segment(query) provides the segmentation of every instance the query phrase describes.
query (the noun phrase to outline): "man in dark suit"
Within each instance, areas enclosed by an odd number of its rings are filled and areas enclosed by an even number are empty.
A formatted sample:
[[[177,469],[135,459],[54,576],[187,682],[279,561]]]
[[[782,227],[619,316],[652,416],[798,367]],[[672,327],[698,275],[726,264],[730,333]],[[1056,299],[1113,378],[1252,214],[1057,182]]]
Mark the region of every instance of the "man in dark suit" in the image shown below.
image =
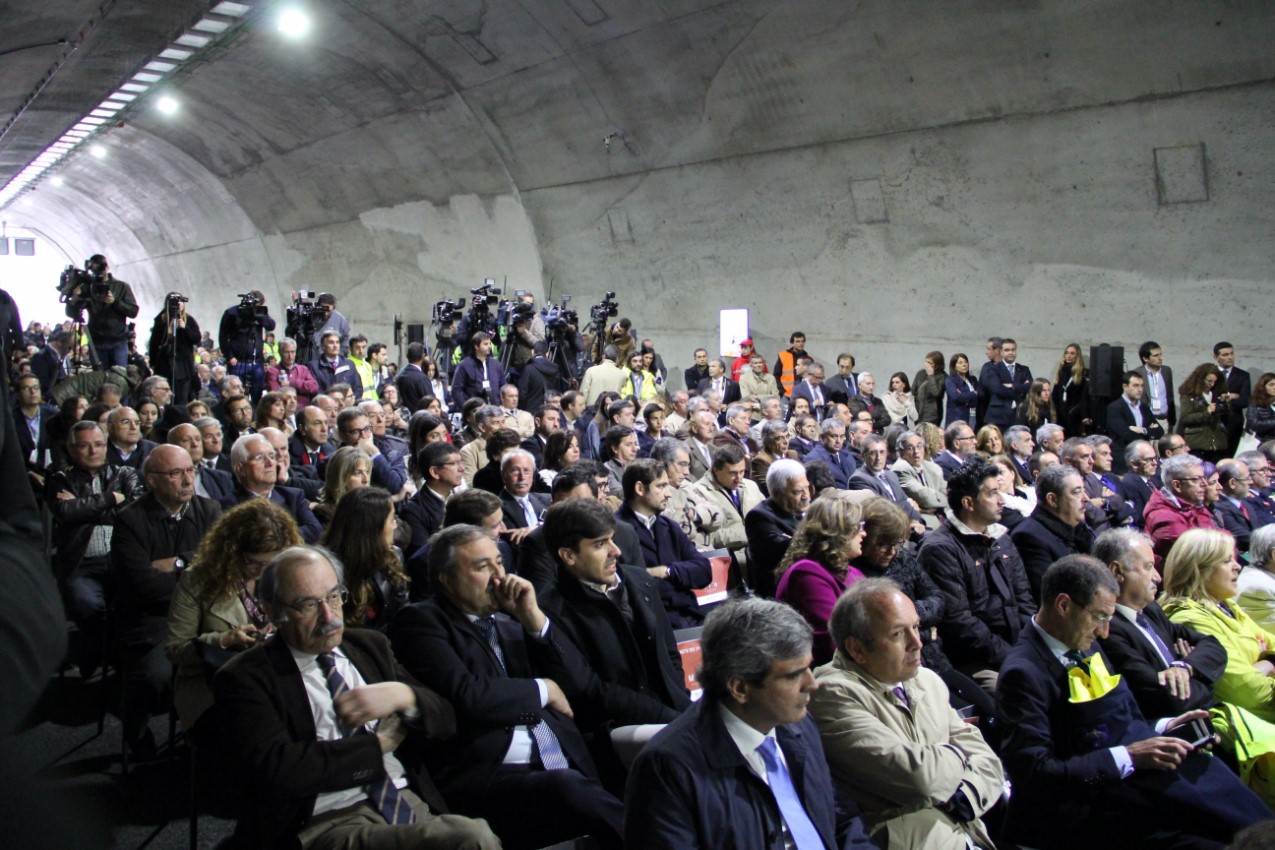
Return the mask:
[[[1009,456],[1020,476],[1026,484],[1032,484],[1033,476],[1029,465],[1029,461],[1035,448],[1035,443],[1030,429],[1022,425],[1015,425],[1008,429],[1004,435],[1005,447]]]
[[[238,438],[231,450],[233,473],[236,480],[234,495],[236,504],[241,504],[256,498],[266,498],[283,508],[296,520],[303,539],[308,543],[316,543],[322,533],[322,527],[306,502],[301,490],[278,485],[278,470],[274,447],[263,435],[253,434]]]
[[[836,361],[838,369],[837,374],[827,378],[822,387],[828,401],[834,401],[845,404],[851,398],[859,396],[858,379],[858,374],[853,371],[855,364],[855,358],[850,353],[843,353],[838,356]]]
[[[825,406],[831,399],[828,391],[824,389],[825,369],[820,363],[811,363],[806,371],[804,379],[793,384],[789,408],[797,398],[805,398],[811,408],[811,415],[815,417],[816,421],[822,422],[824,418]]]
[[[1014,423],[1014,406],[1015,396],[1012,382],[1008,370],[1002,361],[1003,355],[1002,350],[1003,340],[998,337],[991,337],[986,344],[987,360],[982,367],[979,378],[978,424],[995,424],[1003,431]]]
[[[1119,586],[1115,615],[1111,621],[1108,635],[1098,637],[1102,651],[1129,686],[1144,717],[1175,716],[1189,710],[1210,708],[1217,704],[1212,688],[1225,669],[1228,654],[1217,639],[1170,621],[1155,600],[1159,580],[1150,539],[1134,530],[1119,529],[1102,533],[1095,543],[1094,556],[1111,570]]]
[[[888,450],[886,437],[876,434],[871,434],[864,438],[860,448],[865,464],[857,469],[849,480],[847,490],[869,490],[899,506],[909,517],[913,535],[918,537],[924,533],[926,527],[923,519],[903,490],[898,475],[886,468]]]
[[[1141,365],[1133,369],[1144,379],[1144,396],[1154,416],[1160,423],[1165,432],[1172,431],[1176,423],[1176,387],[1171,369],[1163,363],[1163,353],[1159,344],[1153,341],[1146,341],[1138,348]]]
[[[1221,526],[1234,537],[1237,549],[1241,552],[1248,552],[1253,531],[1269,523],[1269,519],[1265,512],[1250,506],[1250,498],[1252,477],[1245,463],[1235,460],[1228,460],[1217,464],[1218,482],[1222,489],[1221,495],[1214,504],[1214,512]]]
[[[772,463],[767,472],[766,481],[770,496],[745,515],[744,520],[748,542],[748,583],[754,592],[764,598],[774,598],[776,586],[775,570],[786,553],[796,529],[810,503],[809,484],[804,466],[798,461],[782,458]]]
[[[1074,467],[1061,464],[1040,471],[1036,481],[1037,503],[1031,515],[1018,524],[1010,535],[1023,560],[1033,599],[1039,599],[1042,576],[1050,565],[1065,555],[1091,552],[1095,535],[1085,522],[1086,493],[1082,476]]]
[[[1250,373],[1235,366],[1235,351],[1232,343],[1223,341],[1215,344],[1213,349],[1214,357],[1222,376],[1218,389],[1223,392],[1215,392],[1214,398],[1217,403],[1225,405],[1223,419],[1227,428],[1229,452],[1235,454],[1243,433],[1245,412],[1250,403],[1251,389]]]
[[[1124,452],[1125,465],[1130,469],[1119,481],[1119,492],[1133,513],[1133,526],[1140,529],[1144,522],[1143,513],[1152,493],[1163,485],[1159,482],[1157,473],[1159,461],[1155,448],[1150,442],[1143,440],[1136,440],[1128,444]]]
[[[856,463],[845,449],[846,428],[838,419],[828,418],[820,425],[820,443],[812,448],[805,456],[804,462],[821,461],[828,466],[839,489],[847,489],[850,477],[854,474]]]
[[[1249,493],[1245,503],[1252,517],[1264,524],[1275,524],[1275,501],[1270,496],[1272,465],[1260,450],[1251,450],[1239,454],[1236,459],[1244,464],[1248,469],[1250,478]]]
[[[201,465],[207,468],[213,468],[233,474],[228,448],[225,443],[221,423],[213,417],[202,417],[193,423],[200,433],[204,448],[204,457]]]
[[[48,342],[31,360],[32,373],[36,375],[40,383],[42,394],[45,398],[51,398],[52,391],[58,382],[68,377],[66,358],[73,345],[71,331],[63,329],[56,331],[50,335]]]
[[[346,383],[350,385],[354,400],[362,399],[363,388],[362,381],[357,368],[352,361],[340,354],[340,335],[334,331],[327,331],[322,336],[322,350],[320,356],[306,365],[314,376],[321,391],[325,391],[335,383]]]
[[[109,443],[107,449],[107,464],[114,466],[126,466],[138,471],[146,457],[156,446],[155,442],[142,438],[140,418],[134,409],[126,406],[120,406],[111,411],[107,418],[107,428],[109,435]]]
[[[1117,463],[1116,472],[1125,472],[1124,457],[1124,448],[1135,439],[1157,440],[1165,434],[1144,398],[1145,384],[1142,376],[1135,371],[1128,371],[1124,375],[1122,396],[1109,404],[1106,413],[1107,432],[1113,442],[1113,449]]]
[[[222,713],[225,738],[246,765],[243,776],[250,789],[236,827],[237,844],[248,847],[304,846],[319,835],[334,845],[369,848],[406,846],[495,848],[501,845],[485,822],[449,814],[429,773],[417,765],[413,744],[422,738],[433,741],[455,735],[457,722],[453,707],[435,692],[412,681],[396,661],[384,636],[368,630],[344,630],[341,611],[344,588],[322,550],[293,546],[269,563],[258,582],[258,595],[277,628],[277,637],[236,655],[213,679],[217,706]]]
[[[1001,356],[1001,362],[1010,378],[1014,396],[1012,405],[1015,410],[1026,401],[1033,379],[1032,373],[1027,366],[1017,363],[1017,342],[1011,338],[1006,338],[1002,340]]]
[[[329,438],[329,424],[327,415],[319,405],[311,405],[296,411],[297,429],[289,439],[288,449],[291,462],[294,466],[308,466],[317,471],[318,467],[335,453],[338,447]]]
[[[1109,622],[1116,616],[1117,581],[1099,560],[1083,555],[1066,557],[1050,567],[1043,580],[1042,606],[1005,661],[997,688],[998,705],[1006,726],[1002,752],[1014,790],[1006,820],[1006,839],[1046,850],[1087,846],[1120,847],[1222,847],[1243,827],[1271,817],[1270,810],[1219,761],[1195,750],[1187,738],[1160,734],[1142,715],[1127,684],[1120,680],[1106,696],[1086,701],[1069,700],[1070,671],[1078,667],[1082,682],[1100,673],[1093,639],[1107,635]],[[1164,720],[1161,728],[1194,738],[1190,723],[1208,716],[1200,710]]]
[[[742,599],[725,603],[708,617],[702,637],[703,663],[699,674],[705,697],[656,736],[635,760],[626,793],[625,839],[628,847],[646,850],[704,850],[729,847],[733,850],[759,850],[787,845],[828,850],[868,844],[860,823],[838,808],[818,731],[807,711],[809,696],[817,687],[811,669],[811,629],[795,610],[772,600]]]
[[[230,473],[206,466],[202,463],[204,456],[204,445],[198,429],[190,423],[175,426],[168,434],[168,444],[187,450],[196,469],[194,486],[196,495],[213,499],[224,509],[228,509],[236,504],[234,492],[234,478]]]
[[[418,342],[408,344],[405,355],[408,363],[397,374],[395,380],[402,405],[414,413],[417,405],[422,398],[433,395],[432,388],[428,379],[421,367],[426,355],[424,344]],[[439,366],[441,376],[445,371],[445,364]]]
[[[697,388],[700,395],[705,395],[709,389],[718,389],[721,393],[721,403],[725,407],[740,400],[740,393],[738,384],[730,378],[724,361],[719,358],[708,361],[709,377],[701,380]]]
[[[624,503],[615,515],[617,520],[627,523],[636,531],[642,555],[641,564],[659,581],[658,593],[670,621],[675,628],[695,627],[702,623],[705,613],[693,591],[711,584],[712,568],[706,557],[699,552],[679,524],[662,514],[672,493],[665,465],[653,459],[637,459],[626,467],[622,483]]]
[[[504,456],[500,466],[503,488],[500,494],[505,525],[512,532],[510,536],[511,542],[517,545],[528,532],[541,524],[543,512],[549,507],[549,497],[544,494],[531,492],[536,472],[534,459],[529,452],[521,449],[513,449]]]
[[[19,375],[16,384],[17,408],[14,415],[17,442],[34,492],[39,494],[43,489],[45,477],[52,462],[52,440],[49,433],[49,423],[56,415],[56,411],[43,403],[43,396],[39,380],[34,374]]]
[[[622,805],[597,782],[593,758],[572,719],[572,700],[588,694],[590,673],[584,658],[542,611],[529,581],[504,572],[495,543],[482,528],[463,524],[446,528],[430,542],[429,570],[436,597],[401,609],[390,628],[395,652],[410,673],[454,704],[460,724],[456,738],[429,748],[425,758],[456,810],[487,819],[507,848],[539,848],[589,833],[606,848],[621,847]]]
[[[976,455],[976,438],[973,430],[966,422],[958,421],[947,426],[944,433],[945,450],[934,457],[934,462],[942,469],[945,479],[949,479],[968,460]]]
[[[577,707],[577,724],[594,731],[593,752],[605,778],[608,772],[622,789],[625,771],[615,758],[626,751],[634,757],[655,730],[624,730],[613,743],[610,729],[641,724],[667,724],[691,704],[673,631],[660,600],[658,579],[641,566],[619,564],[620,550],[613,539],[617,521],[608,507],[594,499],[575,498],[558,501],[546,514],[543,530],[546,545],[559,567],[556,583],[539,596],[543,609],[582,652],[598,679],[596,696]]]
[[[422,484],[416,494],[401,503],[399,510],[400,520],[407,523],[411,530],[411,541],[408,551],[415,552],[435,533],[442,528],[446,501],[463,482],[459,450],[452,444],[442,440],[425,445],[421,450],[418,459],[418,467],[422,476]]]
[[[534,433],[521,443],[521,448],[531,453],[535,462],[537,469],[543,468],[543,458],[548,438],[555,432],[560,430],[561,410],[556,407],[542,405],[535,410],[534,421]]]
[[[564,391],[566,383],[558,365],[548,358],[549,344],[544,340],[537,340],[532,346],[533,358],[523,366],[517,382],[521,409],[534,413],[545,406],[546,393],[550,391]]]
[[[273,427],[266,427],[257,432],[269,441],[274,451],[276,462],[276,486],[296,489],[302,492],[306,503],[313,503],[319,500],[324,483],[317,475],[313,467],[302,466],[293,471],[291,464],[287,435],[281,430]]]

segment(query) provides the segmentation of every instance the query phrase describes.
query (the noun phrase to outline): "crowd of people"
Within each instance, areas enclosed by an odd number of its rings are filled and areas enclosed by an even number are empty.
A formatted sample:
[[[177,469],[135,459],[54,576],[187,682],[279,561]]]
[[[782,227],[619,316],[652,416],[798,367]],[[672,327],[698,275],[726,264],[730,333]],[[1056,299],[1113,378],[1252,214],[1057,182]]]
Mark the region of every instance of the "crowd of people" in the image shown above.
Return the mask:
[[[326,303],[310,363],[297,362],[297,340],[275,336],[260,292],[225,312],[215,341],[173,300],[155,320],[145,357],[126,344],[79,363],[78,327],[30,325],[13,373],[13,420],[31,490],[52,523],[52,565],[77,636],[69,656],[87,678],[108,663],[123,676],[122,734],[133,759],[156,752],[148,718],[172,704],[204,768],[232,772],[244,790],[235,840],[251,847],[543,847],[588,834],[601,846],[629,848],[1227,846],[1240,830],[1268,829],[1274,795],[1265,758],[1275,742],[1275,373],[1251,381],[1225,341],[1178,386],[1156,342],[1141,345],[1138,369],[1098,379],[1073,343],[1047,379],[1019,364],[1014,339],[989,338],[977,378],[967,355],[930,352],[911,380],[902,370],[879,382],[843,352],[830,376],[797,332],[772,363],[747,339],[730,362],[699,349],[680,377],[629,323],[612,325],[581,375],[554,362],[542,327],[526,334],[527,357],[502,363],[486,330],[464,339],[462,357],[435,360],[413,342],[400,369]],[[133,300],[118,280],[107,308]]]

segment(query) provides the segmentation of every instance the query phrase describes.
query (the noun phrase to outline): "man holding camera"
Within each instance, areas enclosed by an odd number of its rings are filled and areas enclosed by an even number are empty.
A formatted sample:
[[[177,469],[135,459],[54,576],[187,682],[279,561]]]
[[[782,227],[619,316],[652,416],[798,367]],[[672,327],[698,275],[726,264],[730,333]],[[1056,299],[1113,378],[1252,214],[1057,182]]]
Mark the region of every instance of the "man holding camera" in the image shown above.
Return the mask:
[[[90,258],[80,282],[68,294],[66,313],[68,317],[79,320],[82,309],[88,311],[88,328],[101,369],[127,365],[129,334],[127,322],[138,315],[139,308],[131,287],[125,282],[113,277],[106,259],[102,254],[96,254]]]
[[[339,339],[339,352],[343,357],[348,356],[350,344],[351,328],[348,319],[335,309],[336,305],[335,297],[330,293],[319,293],[317,301],[316,320],[320,325],[313,335],[313,344],[316,351],[323,351],[322,340],[323,336],[329,332],[336,333]]]
[[[155,373],[168,379],[173,392],[173,401],[179,405],[184,405],[193,398],[197,380],[194,351],[202,336],[198,323],[186,314],[187,298],[178,292],[169,292],[166,298],[165,306],[155,318],[149,339],[148,352],[151,367]]]
[[[240,377],[249,393],[254,406],[259,401],[263,391],[265,379],[262,357],[264,340],[263,332],[276,330],[276,322],[268,313],[263,292],[254,290],[241,296],[240,304],[226,309],[223,314],[219,329],[219,345],[231,373]]]

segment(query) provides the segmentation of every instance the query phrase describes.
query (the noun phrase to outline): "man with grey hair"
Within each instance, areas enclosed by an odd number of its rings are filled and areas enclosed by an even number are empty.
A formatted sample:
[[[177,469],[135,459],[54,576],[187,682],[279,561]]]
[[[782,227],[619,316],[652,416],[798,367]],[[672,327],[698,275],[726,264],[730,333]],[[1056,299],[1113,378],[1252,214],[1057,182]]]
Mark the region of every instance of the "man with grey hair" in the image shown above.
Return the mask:
[[[107,449],[107,463],[116,466],[126,466],[139,471],[143,462],[157,444],[150,440],[143,438],[141,432],[141,422],[138,414],[132,407],[120,406],[111,411],[107,417],[107,428],[109,435],[109,443]]]
[[[1157,569],[1161,568],[1174,542],[1187,530],[1193,528],[1220,528],[1205,503],[1206,483],[1201,459],[1189,454],[1171,456],[1161,463],[1161,476],[1165,485],[1151,495],[1144,512],[1144,529],[1154,542]]]
[[[671,519],[695,542],[699,536],[698,528],[716,528],[721,523],[721,512],[713,503],[702,496],[694,485],[697,479],[693,476],[691,454],[685,442],[673,437],[664,437],[654,443],[649,457],[663,464],[669,477],[670,493],[663,515]]]
[[[828,622],[837,649],[832,661],[815,672],[819,686],[810,703],[838,789],[861,806],[868,829],[890,850],[908,850],[919,847],[944,848],[993,847],[992,840],[980,818],[1004,795],[1005,782],[1000,760],[976,727],[966,723],[949,704],[948,690],[937,674],[921,665],[920,621],[913,603],[891,578],[868,578],[857,582],[838,599]]]
[[[727,441],[740,447],[750,465],[753,456],[759,448],[749,435],[751,420],[749,409],[745,403],[733,403],[726,409],[724,426],[719,432],[717,441]]]
[[[925,457],[925,440],[914,431],[908,430],[899,434],[895,444],[899,457],[890,468],[897,475],[904,492],[916,504],[928,527],[936,528],[943,513],[948,506],[946,481],[941,467]]]
[[[1063,427],[1055,423],[1045,423],[1038,427],[1036,434],[1036,444],[1041,451],[1047,451],[1060,456],[1063,444],[1066,438]]]
[[[1143,513],[1152,493],[1162,485],[1158,472],[1159,460],[1155,447],[1147,440],[1134,440],[1126,446],[1124,454],[1125,462],[1129,471],[1122,476],[1118,483],[1118,489],[1131,510],[1133,527],[1142,529],[1144,521]]]
[[[1037,477],[1035,485],[1037,503],[1032,513],[1015,527],[1010,536],[1022,557],[1034,600],[1039,598],[1043,575],[1053,562],[1069,554],[1087,554],[1093,550],[1094,533],[1085,523],[1086,499],[1083,478],[1074,466],[1061,464],[1042,471]],[[1080,447],[1090,452],[1088,445]]]
[[[276,391],[286,387],[292,387],[296,392],[298,409],[304,409],[321,390],[316,379],[307,366],[296,362],[297,344],[295,340],[286,336],[278,343],[279,359],[278,364],[266,367],[266,386],[269,391]]]
[[[875,379],[872,373],[864,371],[859,373],[856,380],[859,400],[864,404],[871,417],[872,430],[881,434],[890,424],[890,416],[883,402],[874,394],[875,388]]]
[[[488,436],[505,427],[506,419],[502,410],[496,405],[482,405],[472,415],[473,428],[478,434],[477,438],[466,443],[461,449],[462,470],[466,481],[472,483],[474,475],[487,462],[486,453],[486,441]]]
[[[278,486],[278,463],[275,450],[270,441],[260,434],[251,434],[239,438],[231,448],[231,464],[236,481],[234,493],[235,504],[242,504],[256,498],[268,499],[287,511],[296,521],[303,538],[308,544],[317,542],[322,533],[322,527],[307,503],[301,490],[285,486]]]
[[[201,463],[207,468],[214,468],[228,473],[232,472],[229,454],[225,449],[223,433],[221,423],[216,419],[210,416],[197,418],[193,423],[199,431],[204,448],[204,454]]]
[[[1227,665],[1227,653],[1218,640],[1170,620],[1155,600],[1160,577],[1155,567],[1151,538],[1130,529],[1113,529],[1098,536],[1093,555],[1110,569],[1120,588],[1108,636],[1098,638],[1102,650],[1129,686],[1144,715],[1149,717],[1174,716],[1188,710],[1213,708],[1217,702],[1212,689]]]
[[[1249,507],[1252,477],[1247,465],[1237,460],[1223,460],[1216,468],[1222,490],[1221,497],[1214,503],[1214,515],[1219,524],[1234,537],[1239,551],[1248,552],[1252,532],[1269,522]]]
[[[1250,542],[1249,565],[1242,569],[1237,581],[1239,605],[1264,629],[1269,629],[1274,619],[1271,615],[1271,601],[1275,594],[1275,579],[1272,575],[1272,560],[1275,555],[1275,523],[1261,527],[1253,532]]]
[[[1081,847],[1221,847],[1242,827],[1272,817],[1269,808],[1217,759],[1195,749],[1188,738],[1165,734],[1180,727],[1183,735],[1195,736],[1187,725],[1208,717],[1205,711],[1193,711],[1152,722],[1145,719],[1126,683],[1103,675],[1112,667],[1096,650],[1094,639],[1107,636],[1120,588],[1107,565],[1087,555],[1071,555],[1053,564],[1043,577],[1040,609],[1003,664],[997,695],[1006,734],[1001,751],[1014,789],[1005,827],[1006,840],[1046,850]],[[1071,682],[1091,686],[1102,679],[1112,688],[1099,699],[1079,700]]]
[[[965,462],[976,455],[977,449],[974,431],[966,421],[956,421],[947,426],[944,432],[944,440],[945,450],[937,455],[933,461],[942,469],[945,479],[949,479]]]
[[[622,394],[625,377],[624,371],[616,364],[620,356],[619,350],[614,344],[609,344],[604,348],[602,360],[585,371],[580,386],[580,392],[584,397],[588,408],[594,408],[599,397],[605,392],[613,392]]]
[[[845,847],[840,838],[848,827],[862,835],[859,823],[846,823],[835,803],[831,778],[817,730],[806,709],[817,686],[811,670],[811,631],[804,619],[791,608],[775,601],[752,598],[726,602],[708,616],[701,639],[702,657],[699,678],[705,696],[653,738],[633,764],[626,796],[625,846],[646,850],[691,850],[724,847],[747,849],[769,847],[826,848]]]
[[[857,464],[845,447],[846,428],[838,419],[829,417],[820,424],[820,443],[812,448],[804,458],[804,462],[821,461],[828,466],[839,489],[847,489],[850,477],[854,474]]]
[[[1275,502],[1270,496],[1272,481],[1272,465],[1260,450],[1250,450],[1239,454],[1235,459],[1247,465],[1251,479],[1247,502],[1250,512],[1256,512],[1260,527],[1275,522]]]
[[[669,393],[669,401],[672,409],[665,418],[664,433],[675,436],[687,422],[689,415],[689,407],[690,397],[688,392],[683,389]]]
[[[1110,527],[1123,527],[1132,523],[1132,510],[1119,493],[1119,485],[1113,470],[1113,441],[1105,435],[1092,435],[1083,439],[1090,452],[1090,458],[1087,470],[1081,470],[1090,507],[1086,511],[1087,520],[1092,530],[1098,534]]]
[[[749,435],[759,446],[763,445],[762,428],[768,423],[777,422],[788,426],[784,420],[782,403],[778,395],[759,396],[759,405],[760,419],[750,427]]]
[[[244,846],[270,847],[291,841],[305,847],[387,848],[405,846],[436,848],[497,848],[501,845],[485,822],[447,814],[444,802],[428,772],[396,756],[405,743],[453,736],[457,726],[454,708],[438,694],[412,680],[395,659],[385,636],[370,630],[344,630],[341,611],[346,594],[341,566],[333,555],[320,547],[300,546],[284,550],[269,563],[258,582],[258,597],[278,631],[275,640],[260,643],[229,661],[214,679],[217,706],[246,769],[244,777],[250,787],[234,834]]]
[[[402,609],[390,627],[394,651],[410,674],[453,704],[461,721],[456,736],[427,748],[424,757],[455,811],[486,819],[507,847],[541,848],[588,833],[609,849],[621,846],[623,805],[602,788],[588,747],[573,721],[573,707],[590,689],[590,675],[586,660],[543,611],[529,580],[506,572],[496,543],[484,528],[461,523],[444,528],[430,539],[428,570],[435,596]]]
[[[502,511],[510,542],[516,546],[526,535],[541,524],[543,515],[549,506],[549,498],[546,494],[530,492],[536,476],[535,460],[529,451],[519,448],[508,451],[501,459],[500,472],[503,488],[499,495],[502,505]]]
[[[1019,474],[1026,483],[1032,483],[1033,475],[1029,466],[1029,461],[1033,453],[1035,445],[1030,429],[1024,425],[1014,425],[1007,430],[1004,435],[1005,447]]]
[[[767,471],[766,481],[769,496],[744,516],[745,531],[748,541],[749,584],[753,591],[763,598],[773,598],[775,594],[775,570],[782,559],[811,500],[809,484],[805,468],[800,462],[785,457],[773,462]]]
[[[913,537],[917,538],[927,530],[925,523],[917,509],[917,505],[906,494],[898,477],[887,468],[888,448],[886,437],[870,433],[863,440],[860,447],[863,463],[849,479],[847,490],[868,490],[895,503],[908,515]]]
[[[813,361],[806,369],[804,378],[792,385],[789,406],[790,411],[794,402],[799,398],[804,398],[808,402],[811,414],[817,421],[822,422],[825,415],[825,406],[830,398],[824,387],[825,370],[823,365]],[[780,372],[775,373],[781,379]]]

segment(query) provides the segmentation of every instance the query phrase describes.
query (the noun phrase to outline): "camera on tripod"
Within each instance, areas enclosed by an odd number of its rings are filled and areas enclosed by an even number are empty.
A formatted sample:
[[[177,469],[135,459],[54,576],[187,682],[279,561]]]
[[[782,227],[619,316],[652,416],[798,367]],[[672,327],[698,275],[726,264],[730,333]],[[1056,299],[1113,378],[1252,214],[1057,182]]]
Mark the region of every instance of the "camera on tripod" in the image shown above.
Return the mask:
[[[560,305],[547,307],[541,314],[547,331],[556,335],[565,334],[570,326],[578,326],[579,318],[577,311],[569,309],[568,305],[571,300],[571,295],[563,295]]]
[[[104,299],[109,292],[109,284],[106,278],[106,266],[104,262],[98,262],[91,259],[84,261],[84,269],[79,269],[69,263],[60,276],[57,288],[62,302],[66,302],[73,298],[72,294],[77,288],[88,287],[81,290],[81,298],[86,297],[99,300]]]
[[[189,298],[178,292],[170,292],[166,297],[166,309],[168,320],[175,320],[180,317],[182,308],[181,305],[188,302]]]
[[[466,303],[464,298],[454,300],[441,300],[434,304],[432,314],[433,322],[441,326],[452,324],[461,316]]]
[[[604,293],[604,298],[600,303],[593,305],[590,309],[590,321],[596,325],[601,325],[605,323],[607,319],[618,315],[618,302],[615,301],[615,291],[608,291]]]

